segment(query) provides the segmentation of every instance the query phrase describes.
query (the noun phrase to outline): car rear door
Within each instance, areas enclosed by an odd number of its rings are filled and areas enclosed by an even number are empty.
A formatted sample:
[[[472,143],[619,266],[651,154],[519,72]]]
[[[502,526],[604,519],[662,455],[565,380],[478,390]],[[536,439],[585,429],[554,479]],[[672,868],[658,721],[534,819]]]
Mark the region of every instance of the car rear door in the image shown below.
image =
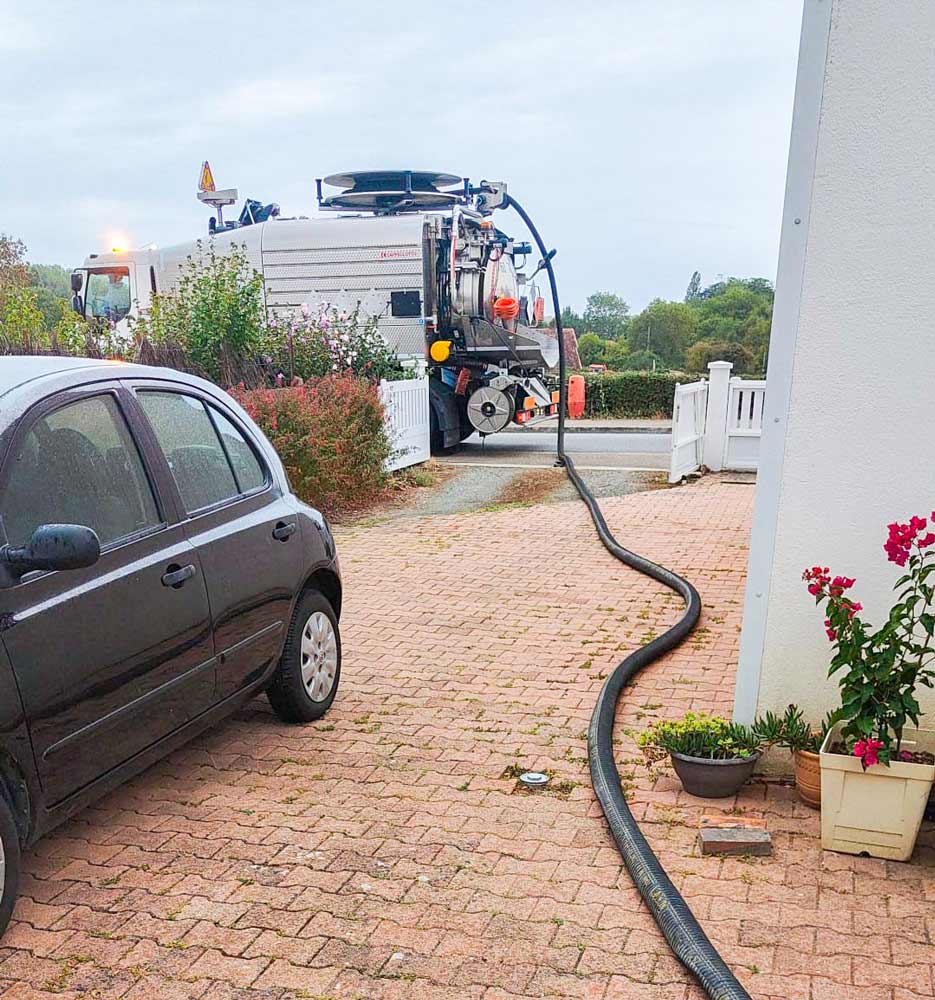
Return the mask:
[[[186,513],[186,532],[199,554],[204,569],[212,615],[217,666],[217,698],[226,697],[257,679],[280,654],[293,601],[305,568],[298,517],[291,497],[283,493],[267,468],[260,451],[237,416],[216,399],[186,386],[134,383],[136,397],[147,418],[178,490],[179,502]]]
[[[48,804],[55,804],[159,740],[209,707],[214,696],[214,661],[207,591],[200,561],[159,481],[159,473],[138,435],[142,427],[131,396],[115,382],[70,390],[42,402],[25,416],[0,471],[0,512],[9,542],[20,546],[40,523],[80,523],[95,529],[103,546],[99,563],[82,570],[28,573],[17,585],[0,591],[0,634],[14,671],[29,722],[37,766]]]

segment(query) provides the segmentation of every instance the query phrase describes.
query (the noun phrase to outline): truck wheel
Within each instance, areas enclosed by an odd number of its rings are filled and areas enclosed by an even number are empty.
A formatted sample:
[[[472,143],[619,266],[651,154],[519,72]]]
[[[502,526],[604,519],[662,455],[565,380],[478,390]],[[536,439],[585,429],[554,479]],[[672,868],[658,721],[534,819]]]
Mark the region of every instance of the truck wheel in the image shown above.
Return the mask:
[[[11,918],[18,893],[20,877],[20,845],[19,836],[12,813],[4,797],[0,793],[0,887],[0,936],[4,932]]]
[[[281,659],[267,694],[274,711],[284,722],[307,723],[321,718],[331,706],[337,693],[341,668],[341,642],[337,618],[329,602],[318,591],[307,591],[298,601],[287,634]]]

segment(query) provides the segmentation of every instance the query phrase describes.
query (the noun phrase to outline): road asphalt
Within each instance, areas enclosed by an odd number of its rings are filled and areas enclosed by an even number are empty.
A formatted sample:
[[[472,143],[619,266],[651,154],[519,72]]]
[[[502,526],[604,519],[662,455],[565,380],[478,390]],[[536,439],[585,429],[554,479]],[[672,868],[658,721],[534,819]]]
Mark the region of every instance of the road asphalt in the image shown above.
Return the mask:
[[[667,432],[621,431],[612,432],[579,430],[566,435],[566,450],[575,460],[577,467],[596,469],[663,470],[668,468],[672,436]],[[520,466],[549,466],[553,464],[558,435],[553,431],[505,431],[482,439],[477,435],[468,438],[457,451],[442,457],[441,461],[455,465],[484,464],[501,467]]]

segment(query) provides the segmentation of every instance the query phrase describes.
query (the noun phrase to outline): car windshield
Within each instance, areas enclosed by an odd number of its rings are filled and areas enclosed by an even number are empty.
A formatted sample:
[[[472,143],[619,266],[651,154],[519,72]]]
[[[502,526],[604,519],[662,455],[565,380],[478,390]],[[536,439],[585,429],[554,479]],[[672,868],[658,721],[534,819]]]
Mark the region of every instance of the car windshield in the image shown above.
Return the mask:
[[[128,268],[108,268],[89,272],[86,287],[86,316],[100,318],[115,322],[121,320],[129,313],[131,301],[129,272]]]

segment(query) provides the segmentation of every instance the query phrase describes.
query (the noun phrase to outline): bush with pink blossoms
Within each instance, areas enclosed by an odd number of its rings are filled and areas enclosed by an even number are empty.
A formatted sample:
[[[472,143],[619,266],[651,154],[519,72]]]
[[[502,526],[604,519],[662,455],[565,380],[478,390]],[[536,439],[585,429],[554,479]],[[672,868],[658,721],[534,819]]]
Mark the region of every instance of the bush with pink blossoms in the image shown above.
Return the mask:
[[[901,748],[904,727],[909,722],[918,727],[919,705],[915,695],[916,686],[935,687],[933,592],[935,565],[935,532],[928,531],[928,518],[915,516],[907,523],[890,523],[884,549],[890,562],[909,570],[896,581],[897,600],[884,624],[874,630],[861,616],[862,606],[847,594],[857,581],[845,576],[832,576],[828,567],[814,566],[802,573],[816,604],[824,604],[826,635],[835,648],[828,675],[837,675],[841,691],[843,720],[842,738],[864,767],[910,757]]]
[[[362,316],[358,310],[348,313],[329,308],[325,302],[315,309],[304,303],[298,313],[271,317],[269,323],[269,347],[267,363],[275,375],[281,375],[286,383],[348,372],[371,381],[408,377],[395,354],[378,331],[376,319]]]

